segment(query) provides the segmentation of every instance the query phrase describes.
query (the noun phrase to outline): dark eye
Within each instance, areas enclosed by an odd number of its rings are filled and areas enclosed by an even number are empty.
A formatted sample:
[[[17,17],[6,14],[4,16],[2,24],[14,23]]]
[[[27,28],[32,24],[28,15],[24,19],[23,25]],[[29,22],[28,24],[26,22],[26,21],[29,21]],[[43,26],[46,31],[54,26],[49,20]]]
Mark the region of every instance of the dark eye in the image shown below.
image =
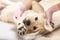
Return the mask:
[[[35,17],[35,20],[38,20],[38,17]]]
[[[16,17],[15,17],[16,19],[18,18]]]
[[[36,30],[38,28],[35,26],[34,25],[33,30]]]
[[[20,23],[17,24],[20,25]]]

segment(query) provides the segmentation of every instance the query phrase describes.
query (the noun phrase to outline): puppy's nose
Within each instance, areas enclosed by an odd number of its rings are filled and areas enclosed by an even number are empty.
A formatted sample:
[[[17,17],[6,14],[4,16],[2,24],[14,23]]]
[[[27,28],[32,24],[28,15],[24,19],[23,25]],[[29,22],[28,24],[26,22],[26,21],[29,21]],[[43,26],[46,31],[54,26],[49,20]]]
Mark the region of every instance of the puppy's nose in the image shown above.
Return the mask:
[[[31,21],[29,20],[24,20],[23,23],[28,26],[30,25]]]

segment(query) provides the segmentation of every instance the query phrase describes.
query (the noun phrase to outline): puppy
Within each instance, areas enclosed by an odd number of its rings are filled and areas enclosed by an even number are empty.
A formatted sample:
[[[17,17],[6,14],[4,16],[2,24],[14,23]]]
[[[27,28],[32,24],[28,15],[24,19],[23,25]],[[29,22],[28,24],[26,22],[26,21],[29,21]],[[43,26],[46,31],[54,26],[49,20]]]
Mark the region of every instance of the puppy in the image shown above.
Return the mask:
[[[32,10],[25,11],[18,21],[17,22],[17,27],[18,25],[17,29],[20,36],[21,37],[25,38],[24,39],[24,40],[28,40],[33,39],[37,37],[37,35],[41,34],[42,35],[48,32],[52,32],[53,31],[53,27],[49,24],[47,26],[46,21],[46,14],[43,8],[40,4],[35,1],[33,1],[32,4]],[[20,21],[19,22],[19,20],[20,20]]]

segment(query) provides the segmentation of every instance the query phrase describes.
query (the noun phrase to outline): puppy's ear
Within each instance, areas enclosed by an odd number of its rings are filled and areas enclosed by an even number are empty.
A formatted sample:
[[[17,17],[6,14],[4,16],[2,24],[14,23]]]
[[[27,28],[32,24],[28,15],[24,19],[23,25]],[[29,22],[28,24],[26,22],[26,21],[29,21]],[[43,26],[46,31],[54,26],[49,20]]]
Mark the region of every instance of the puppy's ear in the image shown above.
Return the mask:
[[[32,10],[36,11],[34,12],[40,12],[38,13],[44,12],[44,9],[38,2],[34,1],[32,3]]]

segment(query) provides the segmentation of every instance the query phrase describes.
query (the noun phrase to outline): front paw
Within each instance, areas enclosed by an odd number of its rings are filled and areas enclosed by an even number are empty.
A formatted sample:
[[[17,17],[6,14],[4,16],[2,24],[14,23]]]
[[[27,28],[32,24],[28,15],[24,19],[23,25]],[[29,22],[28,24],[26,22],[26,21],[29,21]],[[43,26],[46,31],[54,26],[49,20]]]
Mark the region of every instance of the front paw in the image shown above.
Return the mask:
[[[18,29],[18,34],[22,36],[23,35],[25,35],[26,30],[23,26],[19,28]]]
[[[52,22],[48,22],[48,20],[45,26],[45,29],[50,32],[52,32],[54,29],[54,23]]]
[[[54,28],[54,24],[51,20],[50,24],[52,28]]]

